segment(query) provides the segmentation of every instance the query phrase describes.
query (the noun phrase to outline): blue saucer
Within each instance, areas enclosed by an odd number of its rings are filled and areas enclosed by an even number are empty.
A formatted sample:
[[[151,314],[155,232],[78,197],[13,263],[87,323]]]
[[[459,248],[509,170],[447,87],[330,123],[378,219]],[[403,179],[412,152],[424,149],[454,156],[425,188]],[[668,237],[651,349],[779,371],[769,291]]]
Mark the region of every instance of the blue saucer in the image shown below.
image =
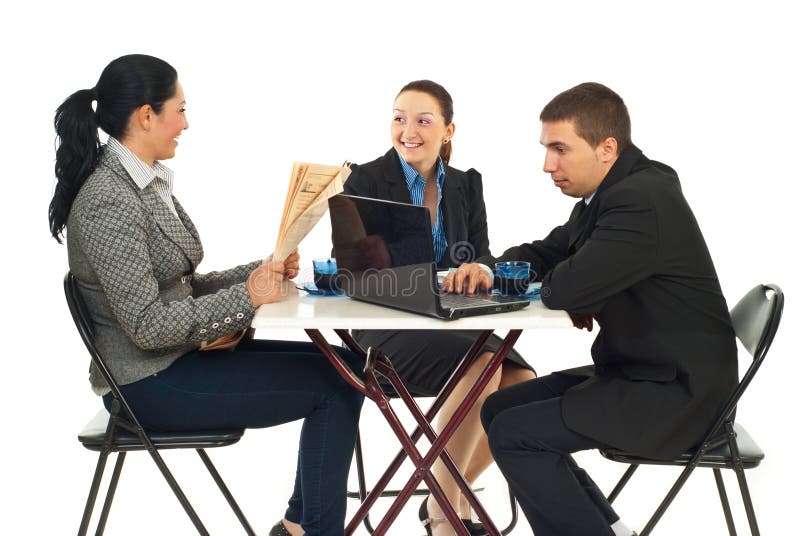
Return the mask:
[[[518,296],[532,301],[541,299],[540,293],[541,289],[541,282],[535,282],[529,284],[528,288],[525,294],[521,294]],[[492,295],[501,295],[498,289],[493,289],[491,292]]]
[[[319,296],[340,296],[344,294],[342,290],[335,290],[337,291],[319,289],[313,281],[298,284],[298,288],[307,292],[312,295]]]

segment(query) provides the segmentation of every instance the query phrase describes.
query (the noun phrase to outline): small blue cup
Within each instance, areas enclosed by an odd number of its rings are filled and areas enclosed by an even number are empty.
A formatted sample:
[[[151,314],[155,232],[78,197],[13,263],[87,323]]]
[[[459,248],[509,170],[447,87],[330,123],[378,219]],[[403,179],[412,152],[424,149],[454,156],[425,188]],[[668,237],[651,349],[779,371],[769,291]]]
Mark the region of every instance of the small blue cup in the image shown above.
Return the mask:
[[[526,294],[530,278],[530,263],[525,261],[504,261],[495,264],[495,282],[498,289],[502,294],[511,295]]]
[[[338,269],[335,258],[318,258],[312,260],[314,277],[314,282],[317,288],[321,290],[334,291],[338,291],[337,276]]]

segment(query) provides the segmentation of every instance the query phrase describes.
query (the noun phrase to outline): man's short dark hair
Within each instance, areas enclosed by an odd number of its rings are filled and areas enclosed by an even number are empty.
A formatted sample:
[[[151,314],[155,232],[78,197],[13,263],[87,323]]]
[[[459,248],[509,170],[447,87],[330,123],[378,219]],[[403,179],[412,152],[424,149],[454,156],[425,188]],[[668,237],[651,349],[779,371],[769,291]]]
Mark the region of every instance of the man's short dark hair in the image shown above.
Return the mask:
[[[618,153],[622,153],[625,148],[632,145],[630,119],[627,108],[620,96],[604,85],[592,82],[586,82],[578,85],[559,94],[544,107],[540,115],[540,121],[545,122],[573,121],[577,135],[589,142],[592,147],[596,147],[609,137],[615,138],[618,145]]]

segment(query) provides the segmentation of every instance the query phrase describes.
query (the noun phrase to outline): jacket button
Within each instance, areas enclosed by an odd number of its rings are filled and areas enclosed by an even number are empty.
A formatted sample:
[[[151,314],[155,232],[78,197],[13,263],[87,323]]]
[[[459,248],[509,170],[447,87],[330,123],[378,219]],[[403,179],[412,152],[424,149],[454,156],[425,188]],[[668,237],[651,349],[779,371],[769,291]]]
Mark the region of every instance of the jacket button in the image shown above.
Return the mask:
[[[208,331],[204,328],[203,328],[198,331],[202,334],[204,334]]]
[[[218,322],[214,322],[211,327],[214,329],[218,328],[219,327],[219,323]]]
[[[232,320],[231,317],[227,317],[224,319],[224,323],[228,324],[231,323]]]
[[[242,319],[244,316],[244,314],[240,312],[241,313],[237,313],[236,318],[238,319]]]

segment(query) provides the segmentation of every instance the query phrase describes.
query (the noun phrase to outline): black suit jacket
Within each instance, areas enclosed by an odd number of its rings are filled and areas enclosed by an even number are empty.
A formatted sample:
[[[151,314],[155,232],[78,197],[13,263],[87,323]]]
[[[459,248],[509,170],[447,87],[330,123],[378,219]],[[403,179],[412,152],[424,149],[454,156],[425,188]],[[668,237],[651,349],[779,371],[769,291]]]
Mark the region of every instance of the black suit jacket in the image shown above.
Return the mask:
[[[564,394],[562,412],[568,428],[607,444],[652,457],[670,457],[697,443],[707,431],[738,381],[735,337],[727,308],[708,249],[692,212],[682,193],[677,175],[670,167],[647,159],[637,147],[630,147],[620,155],[588,206],[579,201],[565,224],[556,228],[544,239],[509,249],[498,259],[488,257],[478,260],[491,266],[498,260],[529,260],[542,283],[542,300],[547,307],[594,316],[601,328],[591,349],[594,366],[562,372],[585,375],[588,379]]]
[[[447,269],[489,254],[488,228],[482,190],[482,177],[474,168],[464,172],[446,165],[442,199],[447,249],[440,262],[438,268]],[[344,193],[354,195],[406,203],[412,202],[397,152],[392,148],[383,156],[371,162],[361,165],[351,165],[351,173],[344,186]]]

